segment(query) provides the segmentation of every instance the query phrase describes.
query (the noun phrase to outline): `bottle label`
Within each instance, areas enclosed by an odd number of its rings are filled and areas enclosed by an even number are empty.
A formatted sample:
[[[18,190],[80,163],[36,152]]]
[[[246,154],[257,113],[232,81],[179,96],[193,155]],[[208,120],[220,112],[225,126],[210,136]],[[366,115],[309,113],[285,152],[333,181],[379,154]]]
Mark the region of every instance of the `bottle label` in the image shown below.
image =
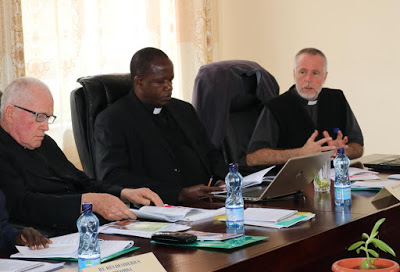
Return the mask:
[[[342,201],[351,199],[351,189],[350,187],[344,188],[339,188],[335,187],[335,199],[340,200]]]
[[[79,271],[82,271],[80,270],[88,267],[95,266],[100,264],[100,259],[99,257],[96,257],[92,258],[78,258],[78,267]]]
[[[227,226],[232,227],[243,226],[244,222],[244,211],[243,207],[236,207],[234,208],[230,207],[226,207],[226,222]]]

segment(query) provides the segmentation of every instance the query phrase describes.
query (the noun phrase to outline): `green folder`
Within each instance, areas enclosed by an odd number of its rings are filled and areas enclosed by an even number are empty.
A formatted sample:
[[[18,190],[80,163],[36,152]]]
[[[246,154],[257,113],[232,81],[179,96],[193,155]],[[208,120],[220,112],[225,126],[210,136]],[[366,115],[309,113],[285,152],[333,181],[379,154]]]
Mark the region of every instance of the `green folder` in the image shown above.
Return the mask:
[[[240,237],[222,241],[197,241],[193,243],[187,244],[178,244],[161,242],[151,241],[151,243],[154,243],[168,245],[186,247],[204,248],[223,249],[232,249],[237,248],[264,240],[268,239],[268,237],[264,236],[242,236]]]
[[[351,191],[379,191],[383,188],[370,188],[364,187],[366,188],[351,188]]]
[[[100,261],[102,263],[110,260],[137,249],[139,249],[139,247],[132,247],[125,249],[121,251],[115,253],[111,255],[101,258]],[[65,258],[59,257],[61,258],[47,258],[50,259],[54,260],[69,261],[73,261],[77,262],[78,260],[78,258]]]

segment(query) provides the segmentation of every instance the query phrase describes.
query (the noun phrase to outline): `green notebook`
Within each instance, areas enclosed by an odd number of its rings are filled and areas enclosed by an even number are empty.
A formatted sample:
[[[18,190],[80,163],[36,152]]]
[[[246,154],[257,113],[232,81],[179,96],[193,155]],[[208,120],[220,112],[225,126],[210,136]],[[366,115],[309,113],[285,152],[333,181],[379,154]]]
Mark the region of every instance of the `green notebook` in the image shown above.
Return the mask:
[[[244,236],[236,238],[222,241],[197,241],[193,243],[187,244],[180,244],[168,243],[152,241],[150,242],[160,244],[177,246],[188,247],[204,248],[225,249],[232,249],[237,248],[264,240],[268,239],[268,237],[264,236]]]

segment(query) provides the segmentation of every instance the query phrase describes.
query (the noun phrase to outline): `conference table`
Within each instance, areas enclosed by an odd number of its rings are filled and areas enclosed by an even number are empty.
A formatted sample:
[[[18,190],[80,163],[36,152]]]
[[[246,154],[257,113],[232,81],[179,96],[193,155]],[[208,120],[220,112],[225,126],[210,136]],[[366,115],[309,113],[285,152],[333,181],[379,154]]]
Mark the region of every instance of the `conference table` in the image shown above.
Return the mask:
[[[290,199],[278,200],[256,203],[246,203],[245,207],[260,207],[293,209],[317,214],[314,219],[283,229],[275,229],[249,226],[245,226],[245,235],[267,236],[268,239],[241,248],[230,250],[200,249],[165,245],[150,243],[149,239],[125,236],[99,235],[103,239],[133,240],[138,249],[120,257],[125,258],[145,253],[152,252],[167,271],[325,271],[329,271],[333,262],[342,258],[357,257],[357,253],[346,250],[354,242],[359,241],[363,232],[369,233],[377,220],[385,216],[386,220],[380,228],[379,238],[389,244],[400,255],[400,203],[393,196],[371,203],[372,198],[376,195],[377,191],[352,191],[352,204],[349,208],[335,207],[333,193],[333,185],[329,193],[315,193],[312,183],[301,194]],[[210,219],[190,224],[191,229],[212,232],[226,232],[226,223]],[[224,206],[224,202],[216,199],[205,199],[190,205],[194,207],[217,209]],[[77,263],[67,262],[63,268],[56,271],[77,271]],[[391,255],[382,253],[381,257],[394,259]],[[381,177],[386,178],[389,173],[382,173]]]

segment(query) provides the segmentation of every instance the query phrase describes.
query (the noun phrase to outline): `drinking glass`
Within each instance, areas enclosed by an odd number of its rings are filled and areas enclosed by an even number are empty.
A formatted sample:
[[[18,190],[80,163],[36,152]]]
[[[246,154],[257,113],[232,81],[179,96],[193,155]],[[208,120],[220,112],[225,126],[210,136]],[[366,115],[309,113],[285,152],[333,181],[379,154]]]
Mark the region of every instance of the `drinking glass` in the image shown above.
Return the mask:
[[[314,188],[316,192],[329,192],[330,190],[331,183],[330,174],[330,163],[331,165],[330,158],[322,167],[319,171],[314,179]]]

